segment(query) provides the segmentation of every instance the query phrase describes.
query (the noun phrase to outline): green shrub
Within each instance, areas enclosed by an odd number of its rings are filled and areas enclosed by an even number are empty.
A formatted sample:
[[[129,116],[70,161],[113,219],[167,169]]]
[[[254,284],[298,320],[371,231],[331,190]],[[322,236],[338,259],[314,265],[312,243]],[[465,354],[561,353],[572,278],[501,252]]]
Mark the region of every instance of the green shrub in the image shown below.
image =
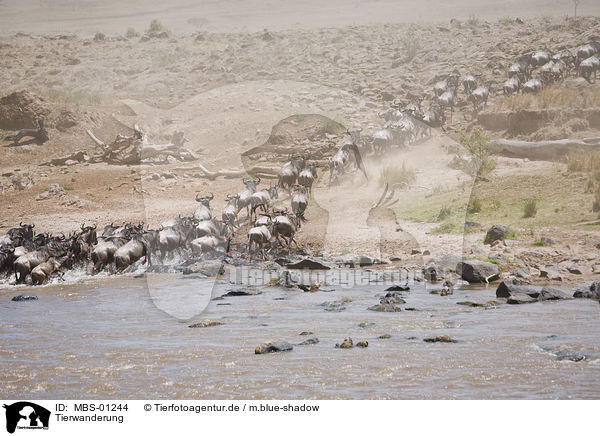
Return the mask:
[[[526,200],[524,206],[524,218],[528,218],[533,217],[537,214],[537,203],[536,199],[532,198]]]
[[[450,222],[446,222],[441,224],[437,227],[431,230],[430,234],[443,234],[452,233],[456,228],[455,224],[454,224]]]
[[[480,212],[482,208],[482,204],[481,199],[477,198],[479,197],[476,197],[472,198],[467,207],[467,212],[470,214],[478,213]]]
[[[131,28],[128,28],[125,36],[129,39],[134,38],[139,36],[139,34],[134,28],[130,27]]]
[[[443,221],[447,218],[451,216],[452,212],[450,207],[444,205],[440,210],[437,217],[437,221]]]
[[[459,143],[461,148],[457,153],[458,159],[464,159],[463,153],[466,153],[469,161],[467,168],[462,169],[468,174],[476,178],[484,178],[494,170],[497,164],[496,160],[492,158],[487,146],[488,139],[481,128],[475,128],[469,135],[464,132],[460,134]]]
[[[150,24],[148,31],[149,32],[159,32],[163,30],[163,26],[157,19],[153,19]]]

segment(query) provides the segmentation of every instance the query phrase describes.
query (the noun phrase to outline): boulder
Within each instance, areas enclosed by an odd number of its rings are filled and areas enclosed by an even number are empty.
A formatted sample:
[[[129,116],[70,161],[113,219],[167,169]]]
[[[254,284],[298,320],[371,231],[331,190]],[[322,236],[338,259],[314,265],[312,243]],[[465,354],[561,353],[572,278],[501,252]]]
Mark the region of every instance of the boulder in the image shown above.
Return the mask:
[[[389,287],[383,291],[387,293],[387,294],[391,293],[402,292],[406,292],[410,290],[410,288],[408,285],[404,286],[400,285],[395,285],[390,287]]]
[[[548,237],[542,236],[540,239],[541,244],[546,246],[551,245],[552,245],[556,242],[553,239]]]
[[[593,299],[600,300],[600,281],[595,281],[590,285],[589,289],[583,289],[575,291],[573,295],[574,298],[588,298]]]
[[[317,260],[308,258],[305,258],[297,262],[287,264],[285,268],[292,269],[298,269],[319,270],[327,270],[332,269],[322,262]]]
[[[458,263],[456,267],[456,272],[461,275],[462,278],[470,283],[485,283],[499,279],[499,275],[500,273],[498,265],[488,262],[473,260],[465,260],[465,261]]]
[[[368,341],[364,340],[360,340],[356,345],[356,347],[364,348],[368,347]]]
[[[300,346],[309,345],[320,343],[319,342],[318,338],[314,337],[312,338],[306,339],[306,340],[296,345]]]
[[[562,277],[559,272],[555,269],[550,267],[542,267],[544,268],[540,268],[540,277],[555,281],[562,281]]]
[[[336,344],[336,348],[348,349],[353,347],[354,346],[353,342],[351,338],[345,338],[341,344]]]
[[[509,228],[503,225],[497,224],[494,225],[488,230],[484,239],[484,244],[491,245],[495,241],[504,239],[506,234]]]
[[[437,335],[439,336],[434,336],[428,337],[423,339],[424,342],[431,343],[441,342],[444,343],[455,343],[458,341],[454,339],[447,335]]]
[[[515,294],[508,297],[507,302],[509,304],[520,304],[533,303],[538,301],[537,299],[529,296],[530,295],[524,294]]]
[[[455,269],[457,264],[462,260],[462,257],[454,254],[443,254],[430,259],[423,268],[423,274],[425,278],[430,281],[441,281],[449,271]]]
[[[189,324],[189,328],[203,328],[217,326],[225,324],[223,323],[225,322],[214,320],[206,320],[190,325]]]
[[[208,277],[213,277],[222,274],[224,270],[223,262],[219,260],[209,260],[205,261],[197,262],[187,266],[182,271],[184,275],[200,273]]]
[[[407,303],[407,302],[398,295],[394,293],[387,293],[385,297],[380,297],[380,301],[379,304],[369,307],[368,310],[380,312],[398,312],[402,310],[398,305]]]
[[[573,264],[569,266],[568,265],[567,270],[572,274],[581,275],[586,274],[590,274],[591,270],[588,266],[584,265],[577,264]]]
[[[496,290],[496,297],[501,298],[508,298],[515,295],[526,295],[536,300],[540,295],[540,291],[535,288],[528,286],[520,286],[515,284],[509,280],[504,280],[499,285]]]
[[[325,308],[326,311],[338,312],[346,309],[346,304],[352,301],[352,299],[348,297],[344,297],[342,298],[337,300],[325,302],[321,303],[320,306]]]
[[[258,345],[255,349],[255,354],[264,354],[277,352],[290,351],[293,349],[293,346],[289,343],[285,341],[279,341],[275,342],[269,342]]]
[[[538,295],[538,300],[542,301],[549,300],[568,300],[573,298],[564,292],[555,288],[548,287],[544,287],[540,292],[539,297]]]
[[[379,336],[378,335],[378,339],[390,339],[391,337],[391,335],[389,334],[383,334]]]
[[[19,296],[14,296],[12,299],[12,301],[18,302],[23,301],[29,301],[38,300],[38,297],[34,295],[17,295]]]
[[[232,289],[227,292],[223,295],[224,297],[239,296],[252,296],[262,294],[262,291],[261,291],[257,289],[251,289],[246,288],[242,289]]]

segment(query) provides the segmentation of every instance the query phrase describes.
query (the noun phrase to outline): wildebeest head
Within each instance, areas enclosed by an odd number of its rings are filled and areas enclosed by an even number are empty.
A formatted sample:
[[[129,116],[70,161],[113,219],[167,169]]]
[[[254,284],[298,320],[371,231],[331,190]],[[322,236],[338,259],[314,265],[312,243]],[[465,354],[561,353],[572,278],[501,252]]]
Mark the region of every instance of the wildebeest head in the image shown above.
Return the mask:
[[[8,230],[7,234],[12,241],[18,245],[22,245],[24,241],[29,241],[33,239],[34,233],[33,228],[34,230],[35,225],[31,224],[26,224],[20,223],[19,227],[13,228]]]
[[[210,207],[210,201],[214,198],[214,194],[212,193],[208,196],[200,196],[198,193],[196,196],[196,201],[207,207]]]

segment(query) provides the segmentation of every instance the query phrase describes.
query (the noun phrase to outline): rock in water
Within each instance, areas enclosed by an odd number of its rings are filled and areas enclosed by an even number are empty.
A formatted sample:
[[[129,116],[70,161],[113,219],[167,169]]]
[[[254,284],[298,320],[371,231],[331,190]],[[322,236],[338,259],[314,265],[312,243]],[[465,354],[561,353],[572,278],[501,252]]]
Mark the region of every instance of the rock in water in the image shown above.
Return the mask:
[[[386,295],[387,293],[406,292],[410,290],[410,288],[407,284],[406,286],[399,285],[395,285],[385,289]]]
[[[368,310],[376,311],[381,312],[398,312],[402,310],[398,305],[407,303],[407,302],[398,295],[394,293],[387,293],[385,297],[380,297],[380,303],[376,305],[369,307]]]
[[[309,258],[305,258],[298,262],[285,265],[287,269],[299,269],[320,270],[329,270],[330,267],[319,261]]]
[[[494,241],[499,240],[503,240],[508,230],[507,226],[496,224],[491,227],[486,234],[484,240],[484,244],[491,245]]]
[[[454,343],[458,341],[454,339],[447,335],[440,335],[438,336],[434,336],[425,338],[423,342],[432,343],[440,342],[445,343]]]
[[[346,349],[351,348],[354,346],[353,342],[351,338],[345,338],[341,344],[336,344],[336,348],[341,348]]]
[[[224,323],[220,321],[212,320],[206,320],[190,325],[189,324],[189,328],[203,328],[215,326],[223,325]]]
[[[12,301],[18,302],[23,301],[29,301],[38,300],[38,297],[34,295],[19,295],[12,298]]]
[[[279,341],[275,342],[269,342],[258,345],[255,349],[255,354],[264,354],[277,352],[290,351],[293,349],[293,346],[289,343],[285,341]]]
[[[209,260],[205,261],[201,261],[185,267],[182,271],[184,275],[200,273],[208,277],[213,277],[222,274],[223,270],[223,262],[219,260]]]
[[[255,289],[232,289],[223,295],[224,297],[237,296],[251,296],[258,295],[262,294],[262,291]]]
[[[600,300],[600,281],[595,281],[590,285],[589,290],[584,289],[580,290],[574,292],[573,297],[576,298],[589,298],[593,299]]]
[[[573,298],[564,292],[554,288],[548,287],[543,287],[538,297],[539,301],[550,300],[567,300]]]
[[[319,342],[318,338],[310,338],[296,345],[301,346],[315,344],[319,343]]]
[[[462,278],[470,283],[485,283],[499,279],[499,267],[493,263],[475,260],[465,260],[465,261],[458,263],[456,267],[456,272],[461,275]]]
[[[368,347],[368,341],[364,340],[360,340],[356,345],[356,347],[359,347],[364,348]]]
[[[427,263],[423,268],[423,273],[426,280],[433,281],[441,281],[449,271],[455,269],[456,265],[462,260],[461,256],[447,253],[437,256],[427,262]]]
[[[513,295],[522,294],[527,295],[532,298],[538,298],[540,291],[532,287],[528,286],[523,286],[515,285],[512,281],[508,280],[503,280],[500,284],[496,290],[496,297],[501,298],[508,298]]]
[[[508,297],[507,302],[509,304],[520,304],[533,303],[539,301],[535,298],[533,298],[526,294],[515,294]]]

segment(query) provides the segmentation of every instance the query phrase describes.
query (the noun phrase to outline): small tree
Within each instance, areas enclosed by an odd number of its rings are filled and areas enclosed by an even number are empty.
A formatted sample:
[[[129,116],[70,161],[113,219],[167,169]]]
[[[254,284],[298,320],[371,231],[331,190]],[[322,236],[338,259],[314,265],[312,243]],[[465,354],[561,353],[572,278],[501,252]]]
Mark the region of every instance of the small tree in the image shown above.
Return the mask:
[[[469,174],[476,178],[483,178],[494,170],[497,164],[496,160],[492,158],[487,146],[488,139],[480,128],[475,128],[469,136],[465,133],[462,133],[459,140],[462,150],[466,151],[470,159],[469,170]]]
[[[150,24],[148,31],[149,33],[153,33],[162,31],[163,30],[163,26],[157,19],[153,19]]]

